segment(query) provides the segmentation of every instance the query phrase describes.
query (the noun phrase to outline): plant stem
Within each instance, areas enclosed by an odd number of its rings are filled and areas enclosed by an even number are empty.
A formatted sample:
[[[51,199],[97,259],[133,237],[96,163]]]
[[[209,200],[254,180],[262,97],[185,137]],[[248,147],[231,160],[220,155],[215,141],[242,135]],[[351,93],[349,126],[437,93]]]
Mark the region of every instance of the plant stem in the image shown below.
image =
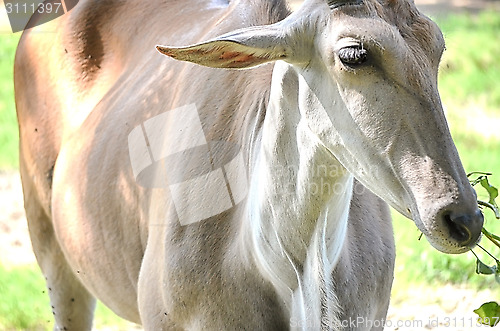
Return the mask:
[[[489,232],[483,227],[482,229],[482,233],[496,246],[499,248],[500,248],[500,243],[496,240],[500,240],[499,237],[498,237],[494,235]]]
[[[468,177],[470,177],[472,175],[476,175],[491,176],[492,174],[493,173],[481,172],[470,172],[472,173],[468,173],[467,176]]]
[[[500,265],[500,260],[499,260],[488,251],[480,245],[478,244],[477,246],[480,248],[488,255],[498,264],[496,265]]]
[[[482,201],[478,200],[478,205],[481,205],[490,208],[494,213],[496,218],[499,219],[500,219],[500,213],[497,208],[493,205],[487,202]]]

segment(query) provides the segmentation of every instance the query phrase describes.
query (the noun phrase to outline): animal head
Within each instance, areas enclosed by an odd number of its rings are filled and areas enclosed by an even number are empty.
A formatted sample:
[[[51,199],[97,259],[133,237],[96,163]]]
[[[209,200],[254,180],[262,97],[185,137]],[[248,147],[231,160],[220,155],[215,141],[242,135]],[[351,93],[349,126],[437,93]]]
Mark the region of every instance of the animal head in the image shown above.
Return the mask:
[[[434,247],[445,253],[461,253],[474,246],[480,236],[483,218],[477,206],[475,193],[468,181],[450,134],[443,111],[437,85],[438,66],[444,49],[444,39],[437,25],[419,12],[411,0],[306,0],[302,7],[282,21],[268,26],[258,26],[237,30],[208,41],[185,47],[157,47],[160,52],[173,58],[215,68],[248,68],[281,59],[291,65],[300,77],[299,107],[309,126],[335,158],[364,185],[404,215],[412,219]]]

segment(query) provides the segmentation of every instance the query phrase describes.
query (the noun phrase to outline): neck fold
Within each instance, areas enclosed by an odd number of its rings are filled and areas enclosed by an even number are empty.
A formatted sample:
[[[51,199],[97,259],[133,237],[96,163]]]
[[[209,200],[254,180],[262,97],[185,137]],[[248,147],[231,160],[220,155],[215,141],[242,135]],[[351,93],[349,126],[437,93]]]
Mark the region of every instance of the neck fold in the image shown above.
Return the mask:
[[[256,164],[251,176],[249,200],[249,223],[244,234],[254,261],[263,276],[273,284],[290,312],[291,327],[311,327],[310,323],[333,325],[336,308],[336,300],[333,296],[331,275],[340,255],[346,234],[350,202],[352,196],[353,178],[321,142],[308,126],[303,105],[308,103],[302,101],[300,88],[305,88],[298,73],[290,65],[279,61],[274,68],[270,100],[263,126],[260,149],[256,151]]]

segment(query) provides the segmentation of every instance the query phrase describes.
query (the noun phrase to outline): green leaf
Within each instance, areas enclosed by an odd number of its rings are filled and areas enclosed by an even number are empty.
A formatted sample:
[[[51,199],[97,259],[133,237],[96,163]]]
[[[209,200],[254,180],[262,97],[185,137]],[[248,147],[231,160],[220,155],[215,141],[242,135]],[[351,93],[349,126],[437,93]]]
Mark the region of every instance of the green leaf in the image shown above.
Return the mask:
[[[491,327],[495,326],[499,323],[500,319],[500,307],[497,302],[487,302],[489,303],[484,303],[481,307],[473,311],[479,316],[478,321],[478,322],[482,324],[491,326]]]
[[[497,267],[495,266],[491,266],[491,267],[485,264],[481,261],[478,259],[477,258],[476,269],[476,273],[479,274],[486,275],[495,274],[497,271]]]
[[[496,282],[500,284],[500,261],[498,260],[496,260],[496,264],[495,277]]]
[[[487,177],[483,177],[480,182],[482,187],[485,188],[489,195],[489,203],[497,207],[495,200],[498,196],[498,189],[490,184]]]
[[[481,175],[479,176],[478,176],[474,179],[469,179],[469,181],[471,184],[471,186],[474,186],[481,182],[482,179],[487,178],[487,176],[491,176],[492,174],[493,173],[479,172],[472,172],[468,174],[467,175],[468,178],[474,175]]]

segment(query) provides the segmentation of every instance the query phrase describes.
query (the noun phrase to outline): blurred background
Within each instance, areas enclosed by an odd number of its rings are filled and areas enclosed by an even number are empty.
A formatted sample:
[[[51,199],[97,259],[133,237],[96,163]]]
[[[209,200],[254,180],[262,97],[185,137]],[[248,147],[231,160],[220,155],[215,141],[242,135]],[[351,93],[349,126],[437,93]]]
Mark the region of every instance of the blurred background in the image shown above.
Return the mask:
[[[443,31],[447,45],[439,73],[440,91],[452,134],[467,172],[479,171],[492,173],[490,180],[493,185],[500,186],[500,0],[415,0],[421,11],[435,20]],[[23,210],[22,193],[18,172],[18,134],[13,93],[13,63],[16,46],[21,33],[11,33],[3,1],[0,1],[0,330],[50,330],[52,326],[52,315],[43,278],[35,262],[30,243]],[[456,256],[443,255],[435,250],[423,239],[419,240],[420,233],[411,221],[393,212],[395,234],[397,246],[396,274],[388,319],[394,323],[385,330],[476,330],[474,310],[486,301],[500,301],[500,285],[495,282],[494,278],[475,274],[475,257],[469,253]],[[99,304],[95,325],[98,330],[126,330],[137,328],[121,320]],[[486,211],[486,226],[490,232],[500,233],[500,222]],[[491,265],[495,262],[479,249],[474,249],[484,262]],[[495,255],[500,255],[499,249],[485,244],[486,248]],[[291,0],[291,8],[297,8],[302,1]],[[480,197],[487,200],[486,195],[477,187]],[[410,325],[409,321],[422,321]]]

